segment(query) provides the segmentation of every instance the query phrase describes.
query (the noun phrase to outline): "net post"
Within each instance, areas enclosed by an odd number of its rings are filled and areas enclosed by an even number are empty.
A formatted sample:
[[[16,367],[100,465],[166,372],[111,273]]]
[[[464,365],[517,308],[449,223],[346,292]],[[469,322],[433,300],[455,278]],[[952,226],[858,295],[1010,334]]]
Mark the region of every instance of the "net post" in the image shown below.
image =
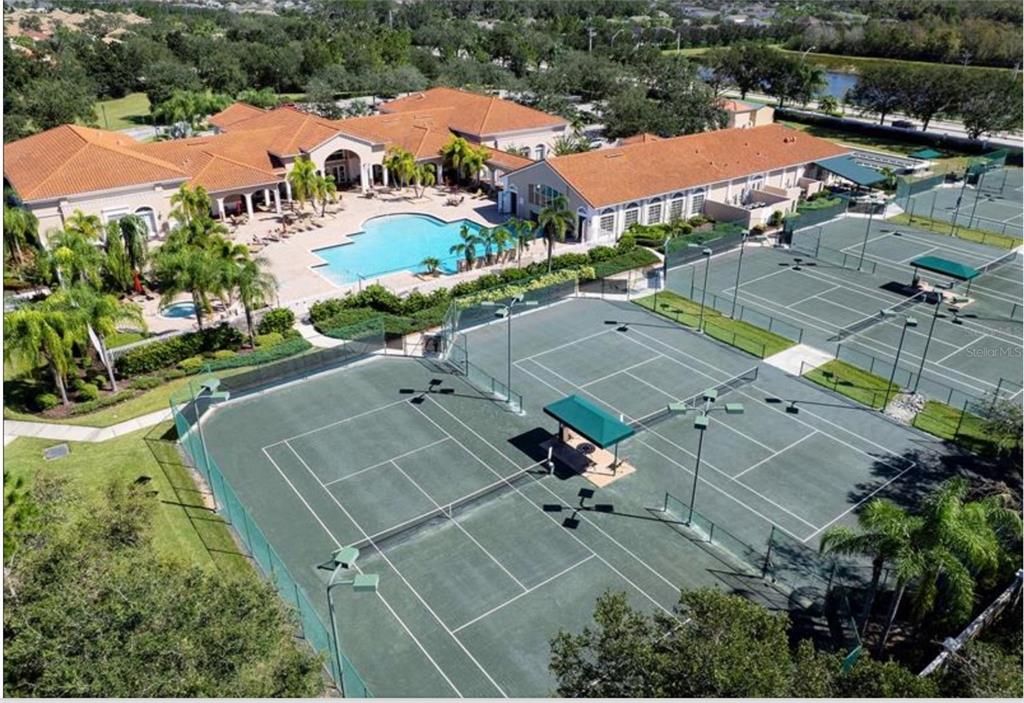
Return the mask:
[[[762,567],[761,577],[765,578],[769,572],[774,543],[773,545],[773,541],[775,528],[773,524],[770,529],[767,548],[765,558]]]

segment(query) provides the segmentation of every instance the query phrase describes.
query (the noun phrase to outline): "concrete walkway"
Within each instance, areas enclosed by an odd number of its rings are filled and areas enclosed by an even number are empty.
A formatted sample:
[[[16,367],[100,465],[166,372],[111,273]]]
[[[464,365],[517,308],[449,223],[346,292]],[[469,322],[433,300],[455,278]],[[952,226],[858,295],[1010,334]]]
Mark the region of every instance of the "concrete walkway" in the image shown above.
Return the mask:
[[[832,360],[834,356],[826,352],[804,344],[798,344],[772,356],[765,358],[763,362],[782,370],[790,375],[799,376]]]
[[[3,420],[4,446],[18,437],[33,437],[63,441],[86,442],[102,442],[150,427],[171,419],[170,408],[153,412],[109,427],[99,428],[95,427],[50,423]]]

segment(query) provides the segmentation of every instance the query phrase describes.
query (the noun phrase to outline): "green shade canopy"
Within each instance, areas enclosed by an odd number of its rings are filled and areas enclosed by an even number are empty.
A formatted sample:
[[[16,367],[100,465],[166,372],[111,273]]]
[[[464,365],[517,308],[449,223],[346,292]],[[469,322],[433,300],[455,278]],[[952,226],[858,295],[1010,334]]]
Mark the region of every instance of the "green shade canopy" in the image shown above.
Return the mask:
[[[919,159],[926,159],[924,160],[941,158],[943,154],[933,149],[925,148],[909,154],[909,157]]]
[[[885,180],[886,177],[877,171],[859,164],[852,156],[845,155],[813,162],[818,166],[860,186],[868,186]]]
[[[570,395],[543,408],[544,413],[555,419],[560,423],[567,426],[600,448],[607,448],[635,434],[633,428],[586,399],[575,395]]]
[[[968,281],[980,275],[979,271],[969,266],[950,260],[934,256],[924,256],[915,259],[910,262],[911,266],[947,276],[960,281]]]

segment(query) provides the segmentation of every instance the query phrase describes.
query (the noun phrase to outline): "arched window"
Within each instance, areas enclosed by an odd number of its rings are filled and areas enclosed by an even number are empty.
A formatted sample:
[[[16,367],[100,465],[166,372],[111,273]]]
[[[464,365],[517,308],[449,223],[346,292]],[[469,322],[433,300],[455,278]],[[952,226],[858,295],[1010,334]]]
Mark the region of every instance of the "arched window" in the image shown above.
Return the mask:
[[[690,207],[689,216],[694,216],[702,213],[704,203],[706,196],[706,192],[704,189],[693,194]]]
[[[627,205],[625,209],[624,224],[624,228],[627,229],[639,221],[639,204],[634,202]]]
[[[545,156],[545,146],[542,144],[536,146],[534,150],[535,160],[539,161],[544,160]]]
[[[601,212],[600,223],[600,235],[614,235],[615,219],[615,211],[612,209],[606,209]]]
[[[146,225],[150,237],[156,236],[158,232],[156,218],[154,210],[151,207],[145,206],[135,210],[134,214],[141,218]]]
[[[657,224],[661,222],[662,217],[663,207],[661,198],[655,198],[648,202],[647,211],[646,224]]]
[[[668,218],[670,222],[682,219],[684,215],[685,195],[682,193],[676,193],[671,196],[669,207]]]

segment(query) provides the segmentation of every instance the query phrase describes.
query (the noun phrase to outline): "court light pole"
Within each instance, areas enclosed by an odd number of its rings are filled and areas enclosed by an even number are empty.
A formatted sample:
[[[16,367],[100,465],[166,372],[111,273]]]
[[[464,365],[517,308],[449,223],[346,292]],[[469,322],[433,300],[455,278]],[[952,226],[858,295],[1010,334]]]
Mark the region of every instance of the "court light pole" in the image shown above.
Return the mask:
[[[728,414],[744,414],[744,407],[742,403],[727,403],[717,406],[713,405],[717,399],[718,391],[714,389],[708,389],[702,394],[703,406],[692,408],[681,402],[670,403],[667,407],[668,413],[681,414],[696,413],[693,426],[700,432],[699,436],[694,473],[689,504],[689,513],[687,518],[686,525],[691,527],[695,508],[695,504],[704,437],[705,432],[709,425],[709,415],[714,409],[723,410]]]
[[[340,691],[344,694],[343,685],[343,662],[332,595],[332,590],[339,586],[351,586],[354,592],[367,592],[376,593],[379,582],[379,575],[358,573],[353,577],[340,580],[336,580],[339,573],[353,569],[360,553],[357,547],[343,547],[334,552],[329,563],[334,567],[326,588],[334,656],[337,667],[337,678],[336,683]]]
[[[904,342],[906,332],[908,328],[916,327],[918,323],[916,319],[908,316],[904,321],[892,370],[886,391],[886,405],[888,404],[889,398],[889,394],[893,385]]]
[[[943,300],[942,295],[940,290],[936,289],[936,293],[938,297],[935,303],[935,307],[931,321],[924,349],[921,356],[921,361],[912,391],[916,393],[926,361],[928,351],[933,334],[935,325]]]
[[[739,289],[741,280],[741,270],[745,245],[746,240],[748,236],[749,232],[743,232],[741,235],[741,245],[737,267],[732,308],[730,315],[730,318],[735,318],[735,314]]]
[[[967,227],[972,228],[978,203],[982,195],[982,190],[981,190],[984,177],[988,171],[981,171],[979,174],[978,181],[976,185],[976,195]]]
[[[697,332],[703,335],[704,331],[703,327],[704,319],[705,305],[710,265],[710,259],[713,252],[710,248],[705,248],[701,251],[705,261],[705,267],[704,280]]]
[[[510,407],[512,404],[512,391],[511,387],[512,365],[512,324],[513,310],[515,306],[520,305],[526,307],[534,307],[538,305],[538,301],[525,301],[522,295],[516,295],[505,305],[491,301],[485,301],[480,304],[484,307],[491,307],[498,308],[495,314],[496,318],[505,318],[507,322],[507,369],[506,402]]]
[[[868,242],[874,215],[875,203],[870,203],[869,210],[869,215],[858,263],[858,271],[860,271],[866,254],[866,247]],[[887,202],[883,198],[883,213],[886,206],[887,206]]]

